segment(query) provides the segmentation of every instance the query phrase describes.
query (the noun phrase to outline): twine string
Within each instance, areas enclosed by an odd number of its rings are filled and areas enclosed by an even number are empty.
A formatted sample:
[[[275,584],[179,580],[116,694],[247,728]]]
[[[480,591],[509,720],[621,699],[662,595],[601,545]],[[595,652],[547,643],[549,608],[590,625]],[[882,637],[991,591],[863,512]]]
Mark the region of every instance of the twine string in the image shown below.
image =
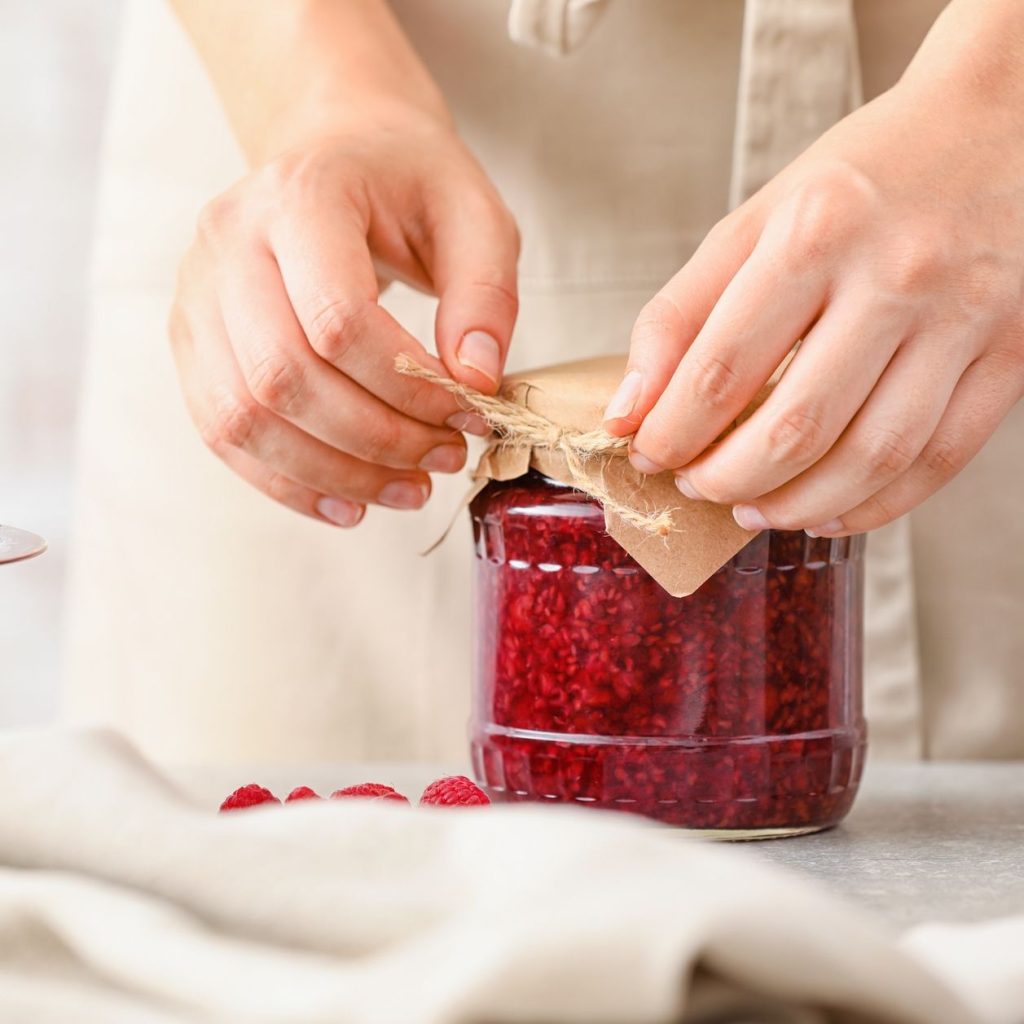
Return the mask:
[[[613,436],[601,429],[586,431],[567,429],[517,403],[501,397],[486,395],[468,386],[442,376],[421,365],[405,354],[396,356],[395,367],[400,374],[430,382],[447,390],[484,419],[501,440],[503,446],[555,450],[563,456],[574,487],[595,498],[629,524],[649,533],[665,536],[673,527],[671,509],[648,511],[620,501],[607,490],[600,476],[596,478],[587,471],[587,463],[597,457],[626,457],[630,438]]]

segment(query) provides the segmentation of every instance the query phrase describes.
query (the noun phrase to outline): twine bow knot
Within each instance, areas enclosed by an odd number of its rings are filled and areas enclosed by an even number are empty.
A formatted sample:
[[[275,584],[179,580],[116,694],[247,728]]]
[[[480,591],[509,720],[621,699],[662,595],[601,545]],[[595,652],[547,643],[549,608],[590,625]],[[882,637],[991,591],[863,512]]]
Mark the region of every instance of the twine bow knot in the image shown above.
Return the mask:
[[[401,374],[430,382],[447,390],[484,419],[501,440],[503,446],[557,451],[564,459],[574,487],[595,498],[626,522],[646,532],[663,536],[673,528],[672,509],[650,511],[622,502],[608,491],[600,477],[596,478],[587,470],[587,462],[595,458],[627,456],[630,438],[613,436],[602,429],[583,431],[564,428],[520,404],[498,396],[490,396],[427,369],[405,354],[400,354],[395,361],[396,370]]]

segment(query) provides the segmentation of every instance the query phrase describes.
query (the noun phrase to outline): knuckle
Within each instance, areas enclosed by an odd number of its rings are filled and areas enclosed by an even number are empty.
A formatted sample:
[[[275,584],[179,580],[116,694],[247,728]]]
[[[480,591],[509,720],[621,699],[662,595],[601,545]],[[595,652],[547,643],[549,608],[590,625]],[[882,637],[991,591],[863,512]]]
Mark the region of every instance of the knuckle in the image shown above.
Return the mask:
[[[459,197],[459,201],[467,216],[485,229],[506,230],[514,226],[515,222],[511,212],[491,186],[485,182],[481,182],[475,187],[470,187]]]
[[[726,359],[712,355],[698,354],[693,357],[692,392],[698,402],[712,409],[729,408],[740,397],[741,379],[737,372]]]
[[[808,259],[823,256],[836,244],[848,240],[856,229],[873,194],[873,186],[863,174],[848,164],[837,162],[820,170],[813,176],[798,185],[792,193],[785,230],[785,245],[782,250],[783,258]]]
[[[508,275],[497,267],[490,271],[478,271],[471,282],[471,286],[486,295],[489,302],[503,313],[514,316],[518,312],[519,304],[518,296],[509,281]]]
[[[264,185],[272,195],[301,198],[309,193],[316,192],[324,179],[326,168],[322,151],[317,148],[290,151],[267,163],[259,172]]]
[[[395,461],[401,439],[401,429],[391,416],[379,417],[373,423],[367,423],[360,440],[361,456],[364,460],[374,464],[388,465]]]
[[[709,501],[716,504],[726,504],[731,503],[743,496],[737,492],[727,479],[723,477],[719,471],[711,467],[692,472],[691,477],[693,482],[700,494]]]
[[[192,338],[187,319],[180,305],[176,302],[172,307],[168,317],[167,330],[172,351],[177,352],[185,351],[191,346]]]
[[[707,233],[700,246],[715,247],[719,245],[732,243],[744,234],[748,227],[748,215],[745,211],[738,209],[727,214],[718,220]]]
[[[517,259],[521,253],[522,247],[522,237],[518,223],[511,211],[506,211],[508,222],[507,230],[512,243],[513,250]]]
[[[211,247],[218,245],[231,229],[236,219],[236,204],[228,194],[222,194],[209,201],[201,208],[197,220],[197,237],[204,244]]]
[[[414,378],[403,378],[403,385],[401,389],[389,403],[394,409],[414,419],[431,422],[434,413],[447,415],[450,411],[456,411],[460,408],[458,403],[452,396],[432,382],[419,380]]]
[[[894,254],[886,270],[886,292],[901,298],[915,298],[930,292],[932,285],[944,275],[942,249],[928,244],[920,238],[901,239],[893,247]]]
[[[1020,304],[1020,298],[1014,281],[994,261],[978,258],[963,272],[962,288],[963,292],[963,300],[970,314],[985,317],[1010,309],[1017,310]]]
[[[313,350],[322,358],[331,363],[341,362],[349,351],[359,331],[360,324],[366,320],[369,304],[344,300],[333,300],[324,304],[310,320],[308,339]]]
[[[635,449],[658,466],[668,469],[677,468],[683,464],[683,450],[675,434],[648,416],[636,438]]]
[[[279,503],[290,505],[295,495],[295,483],[283,474],[275,471],[270,474],[265,483],[265,491],[268,496]]]
[[[671,336],[681,334],[683,329],[683,321],[677,306],[666,294],[658,294],[649,300],[640,311],[633,328],[632,341],[657,340],[667,335]]]
[[[814,525],[818,517],[810,517],[795,506],[791,509],[777,511],[773,508],[769,508],[766,504],[761,504],[761,511],[767,516],[772,524],[773,529],[788,531],[799,531]]]
[[[782,260],[790,269],[792,265],[824,256],[830,235],[826,200],[820,193],[814,192],[800,197],[794,206],[791,222],[787,227],[784,244],[779,252]]]
[[[175,280],[175,307],[181,306],[184,300],[193,290],[200,276],[197,266],[200,260],[199,246],[194,241],[184,253],[178,265]]]
[[[760,237],[768,229],[771,210],[766,208],[762,198],[752,198],[717,221],[704,237],[690,261],[707,257],[714,258],[718,255],[728,258],[735,253],[749,253],[754,250]]]
[[[820,415],[809,409],[792,409],[783,413],[768,427],[765,440],[769,459],[776,463],[805,463],[815,460],[825,453],[828,447],[826,429]]]
[[[854,510],[844,515],[842,519],[845,530],[852,532],[863,532],[877,528],[892,522],[904,514],[904,510],[897,507],[880,494],[876,494],[867,499]]]
[[[959,448],[951,439],[935,435],[923,448],[919,457],[922,464],[932,477],[944,480],[954,476],[964,467],[964,460]]]
[[[265,356],[255,363],[247,374],[246,379],[250,392],[259,405],[274,412],[286,415],[297,410],[305,389],[304,371],[298,363],[276,354]]]
[[[861,455],[869,479],[887,479],[905,472],[913,463],[917,454],[917,449],[908,435],[898,430],[890,429],[879,429],[866,436],[862,444]]]
[[[986,369],[1000,378],[1019,379],[1024,387],[1024,337],[1016,337],[1012,345],[1003,345],[990,351],[985,358]]]
[[[259,423],[259,409],[253,401],[232,394],[219,400],[212,415],[202,429],[201,434],[204,441],[214,451],[227,447],[242,449],[250,449],[254,443]]]
[[[353,149],[335,145],[316,146],[286,153],[264,165],[257,173],[257,191],[268,215],[272,233],[297,217],[308,217],[308,211],[322,206],[326,197],[332,203],[340,203],[361,226],[371,213],[364,168]]]
[[[282,155],[264,165],[258,172],[260,182],[266,195],[280,197],[288,193],[302,173],[303,159],[298,154],[290,152]]]
[[[517,222],[514,216],[507,206],[499,199],[495,199],[487,204],[483,217],[495,234],[506,237],[512,242],[516,252],[520,249],[521,238]]]

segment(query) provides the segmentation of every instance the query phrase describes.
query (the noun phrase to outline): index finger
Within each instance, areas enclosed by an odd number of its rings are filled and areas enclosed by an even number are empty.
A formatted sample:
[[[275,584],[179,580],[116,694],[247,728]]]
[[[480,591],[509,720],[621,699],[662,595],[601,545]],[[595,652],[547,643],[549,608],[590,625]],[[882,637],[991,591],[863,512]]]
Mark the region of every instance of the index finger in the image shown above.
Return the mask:
[[[425,423],[439,426],[463,412],[456,399],[441,388],[394,372],[395,358],[401,353],[445,376],[444,366],[379,305],[377,280],[366,237],[367,228],[354,208],[340,198],[304,213],[294,208],[274,225],[268,239],[293,309],[312,349],[323,359],[396,410]]]
[[[435,228],[430,268],[439,299],[436,321],[436,335],[438,351],[452,377],[487,393],[493,393],[497,390],[507,356],[518,309],[517,263],[519,251],[519,236],[514,221],[499,203],[477,201],[464,201],[448,212]]]
[[[815,266],[796,269],[761,237],[752,254],[730,281],[695,340],[686,351],[664,391],[639,428],[631,446],[631,461],[640,472],[650,473],[679,468],[701,454],[741,413],[808,327],[816,320],[826,299],[826,275]]]

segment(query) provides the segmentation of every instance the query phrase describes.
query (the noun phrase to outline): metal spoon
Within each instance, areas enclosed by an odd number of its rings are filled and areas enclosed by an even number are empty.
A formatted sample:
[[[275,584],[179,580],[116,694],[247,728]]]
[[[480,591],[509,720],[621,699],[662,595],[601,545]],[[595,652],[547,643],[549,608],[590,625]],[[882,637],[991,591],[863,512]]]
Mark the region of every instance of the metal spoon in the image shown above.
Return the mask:
[[[18,561],[30,558],[40,554],[46,550],[47,542],[41,537],[27,531],[8,526],[0,525],[0,564]]]

